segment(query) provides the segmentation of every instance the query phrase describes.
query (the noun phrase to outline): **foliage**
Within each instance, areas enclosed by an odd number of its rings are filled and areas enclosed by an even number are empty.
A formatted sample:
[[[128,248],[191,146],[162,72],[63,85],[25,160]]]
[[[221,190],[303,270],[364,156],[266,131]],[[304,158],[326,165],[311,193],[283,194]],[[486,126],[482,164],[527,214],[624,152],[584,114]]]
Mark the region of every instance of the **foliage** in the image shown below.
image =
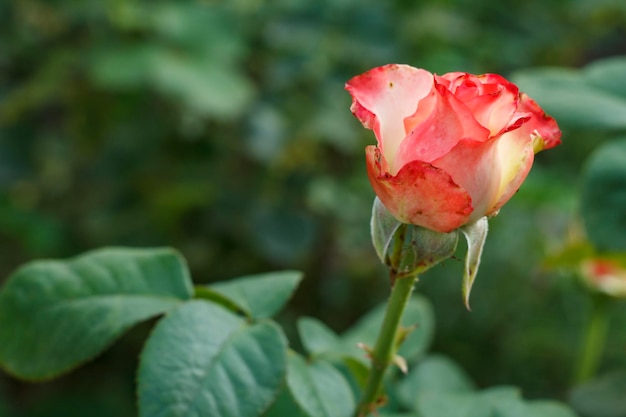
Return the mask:
[[[626,386],[626,374],[622,371],[616,371],[603,376],[593,381],[584,384],[576,388],[571,394],[571,402],[580,412],[583,417],[591,416],[598,417],[615,417],[623,415],[626,411],[626,402],[623,396],[624,389]]]
[[[366,352],[351,349],[358,341],[362,346],[371,345],[382,322],[382,310],[377,308],[341,336],[334,335],[321,324],[310,320],[302,322],[300,336],[312,356],[304,357],[289,349],[282,329],[267,316],[269,311],[277,312],[291,295],[300,276],[289,272],[246,277],[212,285],[211,291],[221,291],[221,297],[190,300],[190,282],[186,266],[178,254],[168,249],[143,250],[106,247],[65,261],[35,261],[16,271],[0,294],[0,319],[3,325],[2,340],[11,342],[0,357],[0,365],[18,377],[32,379],[49,379],[80,365],[84,358],[80,353],[100,353],[112,340],[111,328],[117,334],[146,316],[146,305],[152,306],[155,301],[142,302],[141,297],[165,300],[159,312],[164,313],[145,343],[137,373],[139,414],[144,417],[201,415],[247,417],[281,415],[317,417],[350,417],[355,409],[355,398],[362,388],[359,378],[362,372],[357,363],[367,369]],[[477,392],[472,382],[454,362],[442,356],[422,357],[430,343],[434,322],[429,304],[423,296],[412,299],[402,318],[402,325],[411,331],[399,352],[409,362],[417,365],[404,379],[396,375],[388,381],[398,402],[390,401],[386,412],[412,411],[424,416],[465,415],[470,411],[487,417],[496,412],[505,417],[525,416],[527,412],[542,417],[573,417],[565,406],[554,403],[524,402],[516,389],[498,388]],[[266,293],[277,295],[255,304],[254,298],[241,297],[248,290],[262,287]],[[95,308],[106,320],[98,320],[93,314]],[[250,308],[241,309],[242,298]],[[24,305],[39,306],[31,312]]]
[[[626,140],[622,139],[608,143],[601,147],[590,157],[584,179],[581,211],[590,240],[599,250],[613,252],[626,252],[626,238],[623,232],[626,228],[626,178]],[[622,68],[626,71],[626,59]]]

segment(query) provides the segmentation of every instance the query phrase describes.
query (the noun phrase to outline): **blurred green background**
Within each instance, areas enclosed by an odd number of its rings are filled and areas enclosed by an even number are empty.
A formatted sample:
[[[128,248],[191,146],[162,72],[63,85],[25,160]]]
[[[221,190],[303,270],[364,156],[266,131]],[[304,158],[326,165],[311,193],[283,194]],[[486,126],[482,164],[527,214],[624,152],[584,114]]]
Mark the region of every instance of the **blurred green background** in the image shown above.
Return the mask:
[[[186,256],[197,284],[284,268],[303,270],[307,277],[281,319],[289,331],[296,316],[314,315],[339,332],[388,295],[388,279],[369,242],[369,216],[374,195],[365,176],[364,147],[376,139],[351,116],[344,81],[375,66],[393,62],[406,63],[440,73],[451,71],[495,72],[525,80],[523,70],[546,66],[579,68],[602,58],[626,54],[626,3],[621,0],[542,0],[515,2],[463,0],[397,1],[361,0],[285,0],[177,1],[13,0],[0,4],[0,283],[20,264],[33,258],[66,257],[104,245],[175,246]],[[480,385],[509,384],[522,387],[526,397],[566,398],[588,298],[570,275],[542,268],[543,258],[560,247],[578,213],[581,169],[590,152],[605,140],[626,133],[626,122],[596,125],[558,119],[564,131],[563,146],[538,155],[530,178],[493,221],[472,299],[473,312],[464,310],[460,291],[463,243],[456,257],[424,275],[417,288],[434,302],[438,326],[433,351],[446,353],[461,364]],[[134,416],[134,374],[138,354],[151,323],[136,328],[100,358],[56,381],[27,385],[0,373],[0,415],[13,417]],[[602,371],[626,365],[626,308],[618,303],[613,309],[610,335]]]

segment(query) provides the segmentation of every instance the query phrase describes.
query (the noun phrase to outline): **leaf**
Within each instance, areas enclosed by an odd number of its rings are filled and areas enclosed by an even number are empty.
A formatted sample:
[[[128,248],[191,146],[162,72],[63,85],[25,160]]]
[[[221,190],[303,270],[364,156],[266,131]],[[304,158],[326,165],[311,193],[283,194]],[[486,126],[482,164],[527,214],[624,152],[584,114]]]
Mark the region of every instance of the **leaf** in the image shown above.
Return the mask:
[[[623,370],[607,374],[577,387],[573,390],[570,396],[570,402],[575,410],[584,416],[603,417],[623,417],[626,413],[626,396],[623,395],[626,391],[626,371]]]
[[[303,345],[309,354],[314,355],[332,351],[339,343],[339,336],[336,334],[322,322],[314,318],[308,317],[301,317],[297,323],[298,331]]]
[[[476,394],[470,393],[450,393],[429,391],[418,395],[417,400],[418,405],[417,410],[420,416],[425,417],[492,417],[491,407]]]
[[[480,394],[483,400],[496,407],[505,405],[510,404],[514,402],[518,402],[522,400],[521,392],[520,388],[513,386],[501,385],[503,386],[493,386],[488,388],[481,391]]]
[[[397,396],[402,405],[410,409],[414,409],[416,405],[416,397],[418,393],[434,392],[469,393],[475,391],[475,385],[466,373],[454,362],[450,359],[442,355],[430,355],[413,368],[405,378],[401,380],[397,386]]]
[[[626,57],[622,56],[617,56],[595,61],[586,66],[583,70],[583,74],[588,83],[605,91],[611,94],[617,94],[626,100],[626,79],[623,74],[626,74]]]
[[[344,356],[341,361],[339,367],[348,378],[354,387],[353,391],[365,390],[369,374],[369,364],[362,360],[358,360],[352,357]],[[357,391],[354,395],[358,395]]]
[[[506,386],[496,386],[483,391],[480,394],[484,402],[490,404],[495,415],[499,417],[576,417],[576,415],[570,408],[565,405],[555,401],[546,400],[526,401],[522,398],[520,389],[516,387]]]
[[[521,395],[521,391],[519,388],[512,386],[495,386],[484,390],[479,393],[482,402],[490,407],[495,415],[502,417],[527,417],[530,415],[526,413],[526,405]]]
[[[462,290],[465,306],[470,311],[469,299],[472,287],[476,277],[488,231],[488,221],[485,216],[475,222],[464,226],[460,229],[466,238],[468,247],[466,256]]]
[[[6,371],[24,379],[37,380],[51,378],[75,367],[100,353],[127,329],[139,322],[167,311],[191,297],[191,282],[185,261],[176,251],[166,248],[148,249],[106,248],[86,253],[68,260],[44,260],[31,262],[18,269],[10,278],[0,294],[0,362]]]
[[[263,414],[263,417],[310,417],[304,413],[296,403],[287,386],[284,384],[283,388],[275,401],[267,412]]]
[[[567,68],[536,68],[517,72],[512,76],[512,81],[537,102],[545,111],[556,119],[560,124],[574,128],[601,129],[626,129],[626,101],[618,96],[611,94],[590,84],[582,75],[580,71]]]
[[[151,60],[156,48],[152,45],[141,44],[137,45],[130,44],[127,46],[122,46],[98,48],[90,54],[89,67],[88,65],[89,74],[96,85],[112,90],[128,90],[146,85],[149,80],[148,76],[152,64]]]
[[[432,340],[434,332],[434,315],[431,305],[427,299],[419,295],[414,295],[408,302],[403,315],[401,325],[406,328],[416,327],[409,334],[400,348],[398,353],[410,362],[417,359],[426,352]],[[369,347],[373,347],[381,327],[387,303],[383,303],[364,316],[341,336],[342,348],[344,353],[359,360],[369,363],[363,350],[357,347],[357,344],[362,343]]]
[[[541,417],[577,417],[573,410],[567,406],[555,401],[542,400],[530,402],[527,406],[527,412],[524,417],[526,416]]]
[[[384,412],[380,412],[378,416],[381,417],[422,417],[418,414],[412,413],[396,413],[390,412],[392,413]]]
[[[326,361],[317,360],[308,363],[299,355],[291,353],[288,358],[288,364],[287,383],[295,401],[310,417],[349,417],[355,409],[355,401],[350,386],[339,371]]]
[[[519,387],[497,386],[479,392],[469,393],[455,393],[432,390],[418,395],[417,404],[422,417],[444,416],[449,417],[577,417],[566,405],[553,401],[525,401],[521,396]]]
[[[255,318],[268,318],[273,316],[285,305],[296,289],[302,279],[302,273],[295,271],[282,271],[242,277],[227,281],[212,284],[205,288],[230,301],[248,315]]]
[[[225,308],[235,313],[239,314],[246,315],[251,318],[249,312],[245,311],[232,300],[229,298],[213,290],[207,286],[202,285],[194,286],[194,298],[208,300]]]
[[[583,177],[581,211],[587,235],[598,251],[612,252],[626,251],[626,139],[621,139],[604,144],[593,153],[588,162]]]
[[[222,119],[231,119],[239,115],[250,103],[255,93],[255,88],[251,81],[235,66],[225,64],[208,57],[196,55],[185,55],[163,49],[157,49],[151,58],[153,66],[150,74],[152,83],[157,90],[171,97],[177,98],[195,113]]]
[[[138,374],[139,416],[144,417],[168,416],[172,417],[205,416],[236,417],[256,417],[261,415],[275,399],[285,374],[287,342],[280,328],[274,323],[267,321],[250,325],[242,319],[219,306],[202,300],[197,300],[186,303],[173,311],[157,324],[143,351]]]

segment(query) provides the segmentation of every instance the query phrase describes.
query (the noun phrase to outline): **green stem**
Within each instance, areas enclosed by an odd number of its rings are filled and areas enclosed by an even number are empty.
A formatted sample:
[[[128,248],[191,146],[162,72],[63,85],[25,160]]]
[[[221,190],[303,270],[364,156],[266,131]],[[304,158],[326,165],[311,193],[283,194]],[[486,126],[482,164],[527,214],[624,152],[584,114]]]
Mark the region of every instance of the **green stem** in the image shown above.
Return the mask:
[[[382,326],[374,349],[371,353],[371,361],[372,363],[367,383],[366,388],[356,410],[355,417],[363,417],[367,416],[376,408],[383,383],[383,379],[386,369],[393,361],[397,351],[399,342],[399,334],[400,322],[406,305],[412,292],[415,283],[417,279],[417,275],[399,278],[395,281],[386,310]]]
[[[582,348],[575,376],[575,383],[579,384],[592,378],[595,374],[601,358],[605,344],[608,327],[608,316],[607,312],[608,302],[608,297],[601,295],[593,295],[591,298],[591,309],[589,317],[587,321]]]

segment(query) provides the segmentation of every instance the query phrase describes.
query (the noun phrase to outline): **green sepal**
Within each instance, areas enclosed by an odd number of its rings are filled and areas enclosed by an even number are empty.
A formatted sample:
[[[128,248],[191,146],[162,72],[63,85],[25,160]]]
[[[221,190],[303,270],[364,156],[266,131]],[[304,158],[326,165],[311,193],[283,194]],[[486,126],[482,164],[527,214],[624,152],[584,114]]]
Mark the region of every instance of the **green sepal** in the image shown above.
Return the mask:
[[[454,254],[458,241],[458,234],[456,230],[449,233],[438,232],[415,225],[401,223],[393,217],[377,197],[373,205],[371,224],[372,241],[377,254],[383,263],[389,267],[393,278],[401,278],[422,273]]]
[[[481,258],[483,248],[488,232],[488,221],[486,216],[473,223],[465,225],[460,229],[466,238],[468,247],[465,262],[462,290],[464,302],[467,309],[470,310],[469,299],[472,287],[476,277]]]

